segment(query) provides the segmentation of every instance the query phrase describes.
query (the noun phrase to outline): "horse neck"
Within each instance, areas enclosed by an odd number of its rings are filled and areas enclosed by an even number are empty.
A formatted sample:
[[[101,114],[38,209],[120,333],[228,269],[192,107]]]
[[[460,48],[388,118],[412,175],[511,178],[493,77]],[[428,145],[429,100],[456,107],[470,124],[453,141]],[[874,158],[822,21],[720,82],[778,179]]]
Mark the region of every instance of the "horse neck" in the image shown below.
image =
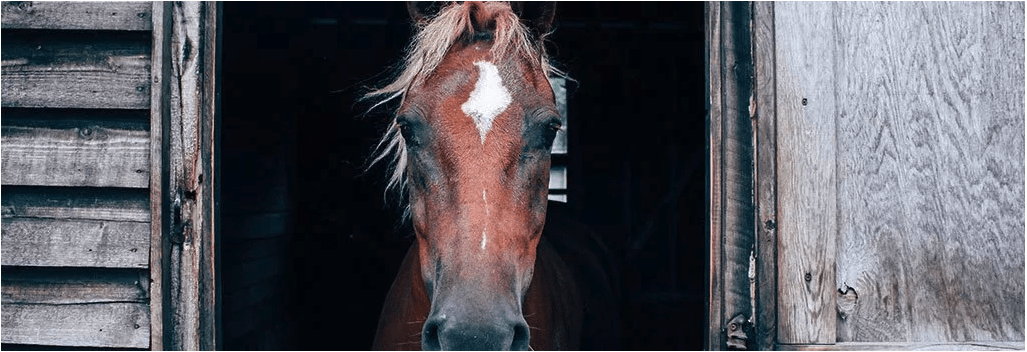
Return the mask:
[[[531,340],[530,345],[533,350],[579,350],[583,309],[578,287],[572,273],[550,244],[544,235],[538,246],[533,277],[524,299],[523,314],[530,328]]]
[[[416,240],[407,253],[401,265],[400,270],[391,287],[384,303],[373,345],[373,350],[421,350],[421,333],[424,322],[429,313],[431,305],[421,273],[418,246]]]

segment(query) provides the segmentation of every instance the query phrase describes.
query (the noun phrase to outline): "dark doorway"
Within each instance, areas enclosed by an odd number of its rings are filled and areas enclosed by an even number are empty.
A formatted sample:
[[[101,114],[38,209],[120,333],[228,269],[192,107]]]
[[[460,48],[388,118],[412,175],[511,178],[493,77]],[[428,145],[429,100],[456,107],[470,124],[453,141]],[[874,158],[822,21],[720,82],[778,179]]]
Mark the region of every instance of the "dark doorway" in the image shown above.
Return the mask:
[[[387,76],[389,66],[399,60],[412,32],[403,3],[315,2],[226,2],[223,9],[222,172],[222,275],[224,348],[229,349],[269,349],[342,350],[370,348],[384,296],[412,239],[407,229],[396,226],[398,210],[383,199],[384,171],[380,167],[364,173],[363,167],[386,123],[385,109],[365,114],[370,105],[358,101],[361,93]],[[620,267],[624,349],[691,350],[702,349],[706,289],[703,277],[706,260],[704,225],[705,92],[702,2],[559,3],[555,34],[550,36],[550,54],[574,81],[567,83],[568,120],[567,199],[572,213],[605,240]]]

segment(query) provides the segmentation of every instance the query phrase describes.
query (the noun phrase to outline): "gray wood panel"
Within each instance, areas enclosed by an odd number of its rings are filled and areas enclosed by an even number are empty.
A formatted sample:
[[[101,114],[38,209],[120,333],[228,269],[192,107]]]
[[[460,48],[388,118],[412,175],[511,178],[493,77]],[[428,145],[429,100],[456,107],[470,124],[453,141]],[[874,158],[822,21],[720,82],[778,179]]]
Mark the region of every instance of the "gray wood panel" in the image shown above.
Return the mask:
[[[69,267],[143,268],[148,267],[149,224],[144,222],[126,222],[83,220],[69,220],[22,218],[5,218],[2,227],[2,265]]]
[[[838,113],[839,227],[837,271],[839,341],[886,342],[1022,341],[1024,337],[1024,105],[1024,4],[983,2],[935,3],[837,3],[835,14]]]
[[[151,320],[150,348],[156,351],[165,349],[166,341],[165,337],[172,334],[165,334],[164,313],[166,307],[169,311],[172,304],[166,302],[169,298],[171,264],[170,251],[170,231],[164,216],[174,209],[163,207],[167,199],[166,184],[163,171],[166,167],[164,131],[168,129],[163,125],[170,115],[171,49],[171,2],[152,2],[152,12],[151,79],[152,85],[149,115],[150,127],[150,170],[162,170],[162,172],[150,172],[150,186],[148,190],[150,199],[150,238],[149,259],[151,283],[150,288],[151,295],[150,306],[151,316],[160,318]]]
[[[756,240],[755,297],[754,336],[749,337],[756,342],[750,345],[754,350],[772,350],[776,339],[777,322],[776,316],[777,310],[776,253],[777,243],[776,134],[775,90],[774,27],[773,18],[774,2],[755,2],[753,6],[753,51],[755,82],[754,90],[755,116],[755,176],[756,180],[755,205],[757,209]]]
[[[2,185],[121,187],[146,188],[150,180],[149,149],[149,138],[145,121],[110,124],[100,121],[66,121],[57,126],[50,121],[19,121],[29,123],[22,125],[12,125],[9,120],[5,120],[0,137],[2,147]]]
[[[149,346],[149,306],[145,303],[99,303],[93,304],[55,305],[45,304],[4,304],[2,312],[2,322],[3,326],[2,343],[8,343],[59,346],[112,347],[145,348]]]
[[[4,186],[3,190],[2,207],[2,265],[11,265],[59,267],[66,266],[119,268],[143,268],[148,266],[149,230],[148,200],[144,190],[71,188],[21,187]]]
[[[113,32],[98,36],[80,32],[26,31],[13,32],[3,31],[2,72],[2,106],[7,107],[96,108],[127,109],[147,109],[150,103],[150,38],[146,32],[135,33]]]
[[[150,297],[146,288],[149,279],[144,272],[137,270],[123,270],[84,268],[43,268],[9,267],[5,266],[2,270],[2,303],[7,304],[49,304],[56,305],[125,302],[146,303]]]
[[[21,217],[26,218],[70,219],[103,220],[121,222],[147,222],[150,218],[148,209],[149,201],[145,190],[48,187],[22,187],[6,186],[2,188],[3,196],[0,200],[0,206],[4,219]]]
[[[151,29],[151,2],[87,2],[77,1],[73,2],[39,1],[4,1],[2,5],[2,15],[0,21],[3,29],[20,29],[24,28],[39,29],[100,30],[132,30],[143,31]]]
[[[149,348],[149,333],[148,280],[145,271],[128,270],[74,269],[27,268],[4,267],[2,275],[2,343],[65,346],[135,348]]]
[[[217,59],[219,50],[221,5],[214,2],[183,2],[164,9],[171,11],[171,30],[164,38],[170,40],[170,51],[163,53],[170,57],[170,76],[164,77],[169,81],[166,116],[164,120],[168,182],[162,191],[171,202],[172,211],[182,215],[172,219],[170,224],[164,224],[164,229],[173,229],[177,238],[172,239],[167,254],[171,258],[167,294],[171,298],[164,309],[171,314],[164,327],[165,349],[186,350],[212,350],[221,348],[219,316],[220,296],[219,287],[215,282],[221,278],[218,262],[220,224],[215,224],[215,220],[220,219],[215,197],[220,194],[218,187],[219,133],[217,116],[220,107]]]
[[[832,49],[834,44],[832,3],[775,3],[775,37],[777,126],[778,206],[778,342],[787,344],[835,343],[836,328],[834,267],[837,227],[835,148],[835,121],[836,111]]]

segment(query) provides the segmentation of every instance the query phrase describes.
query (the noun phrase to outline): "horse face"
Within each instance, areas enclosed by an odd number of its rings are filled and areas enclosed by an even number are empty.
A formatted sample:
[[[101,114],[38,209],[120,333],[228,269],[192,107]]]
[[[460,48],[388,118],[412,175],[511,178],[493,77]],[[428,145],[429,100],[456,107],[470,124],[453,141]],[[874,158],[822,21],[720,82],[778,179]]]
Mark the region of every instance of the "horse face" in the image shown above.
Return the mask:
[[[417,237],[423,279],[431,301],[431,311],[422,331],[422,347],[426,349],[528,349],[529,330],[521,313],[523,298],[532,277],[537,246],[545,222],[551,145],[561,125],[552,90],[544,73],[514,56],[499,62],[492,57],[489,42],[478,41],[455,45],[423,85],[412,87],[398,112],[397,120],[407,148],[407,179],[412,223]]]

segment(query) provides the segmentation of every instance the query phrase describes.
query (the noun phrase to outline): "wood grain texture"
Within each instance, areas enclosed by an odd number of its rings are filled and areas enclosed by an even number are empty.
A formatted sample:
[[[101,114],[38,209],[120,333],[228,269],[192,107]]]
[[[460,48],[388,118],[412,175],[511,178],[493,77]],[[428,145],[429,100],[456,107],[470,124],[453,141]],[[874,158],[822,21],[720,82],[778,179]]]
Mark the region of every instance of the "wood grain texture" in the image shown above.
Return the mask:
[[[2,303],[7,304],[48,304],[55,305],[123,302],[146,303],[149,299],[148,288],[148,278],[144,271],[129,269],[63,268],[40,268],[3,266],[2,274]]]
[[[775,3],[775,44],[777,109],[778,221],[778,342],[787,344],[834,343],[836,331],[834,258],[837,229],[835,121],[834,72],[832,52],[834,37],[832,30],[833,3],[792,3]]]
[[[92,30],[126,30],[145,31],[151,29],[151,3],[147,2],[62,2],[40,1],[7,1],[0,3],[2,10],[2,16],[0,20],[3,29],[20,29],[24,28],[35,29]]]
[[[150,304],[151,323],[150,348],[155,351],[162,350],[168,345],[165,322],[171,311],[169,302],[171,285],[170,240],[172,233],[168,232],[172,209],[164,206],[168,199],[167,194],[168,180],[166,173],[168,163],[166,123],[170,118],[170,84],[172,80],[170,58],[172,22],[170,2],[152,2],[151,81],[151,100],[149,113],[150,129],[150,183],[149,189],[150,209],[150,239],[149,258],[151,283],[150,288],[151,295]]]
[[[26,187],[2,186],[3,196],[0,200],[3,218],[34,218],[76,220],[96,220],[120,222],[147,222],[150,218],[148,209],[149,201],[145,190],[131,189],[108,189],[57,187]]]
[[[5,266],[2,270],[2,305],[3,343],[61,346],[108,347],[123,348],[145,348],[149,346],[148,278],[146,272],[141,270],[78,268],[30,268]]]
[[[753,125],[751,117],[752,87],[751,2],[729,2],[721,7],[721,50],[720,78],[722,106],[720,120],[723,125],[721,132],[722,167],[721,192],[723,213],[722,236],[723,313],[724,324],[719,328],[728,333],[723,345],[713,345],[716,349],[739,348],[748,348],[748,336],[741,338],[737,331],[730,331],[730,325],[746,329],[754,315],[749,274],[751,267],[750,259],[754,254],[754,238],[755,210],[753,206],[753,171],[754,162]]]
[[[706,269],[709,304],[706,311],[707,328],[704,332],[706,350],[714,350],[723,349],[724,336],[721,328],[724,322],[723,315],[723,251],[722,234],[724,230],[722,225],[723,213],[722,181],[723,177],[722,141],[722,112],[724,103],[720,94],[722,87],[722,66],[721,49],[722,7],[720,3],[706,2],[703,7],[706,12],[704,27],[706,50],[706,81],[708,85],[706,126],[709,132],[707,177],[709,181],[706,197],[708,204],[708,247],[709,265]]]
[[[170,110],[164,123],[168,162],[166,169],[168,180],[165,196],[176,215],[165,227],[173,237],[169,252],[170,271],[169,304],[165,309],[170,309],[169,319],[165,324],[165,348],[180,350],[211,350],[220,348],[220,315],[218,311],[220,295],[218,256],[220,224],[215,224],[219,210],[218,204],[220,176],[218,172],[219,152],[219,131],[218,124],[219,104],[218,59],[220,35],[220,4],[212,2],[174,2],[171,7],[171,34],[170,61],[171,76],[168,103]]]
[[[146,121],[120,120],[108,120],[101,117],[87,120],[70,119],[75,113],[69,113],[69,119],[23,119],[12,116],[4,120],[0,135],[3,185],[112,187],[145,188],[149,185],[150,172],[149,157],[149,134]]]
[[[149,244],[148,199],[142,190],[69,188],[24,187],[4,186],[2,202],[2,265],[45,266],[49,267],[70,266],[117,268],[146,268]]]
[[[1023,351],[1025,346],[1023,341],[1017,342],[993,342],[971,343],[858,343],[854,342],[833,344],[834,345],[777,345],[775,350],[788,351],[897,351],[901,350],[910,351]]]
[[[1017,341],[1022,350],[1024,335],[1024,102],[1024,3],[836,3],[836,36],[838,114],[839,230],[837,266],[838,330],[838,341],[911,343]],[[987,345],[942,345],[958,348]]]
[[[5,218],[2,227],[2,265],[42,266],[75,266],[121,268],[144,268],[148,266],[149,224],[141,222],[124,222],[81,220],[68,220],[21,218]]]
[[[4,47],[2,53],[2,106],[7,107],[96,108],[123,109],[147,109],[150,102],[149,72],[150,68],[150,38],[146,32],[113,32],[101,33],[91,32],[22,31],[6,30],[1,34]]]
[[[755,84],[754,88],[755,104],[755,177],[756,181],[755,200],[757,212],[756,265],[756,314],[754,322],[753,350],[772,350],[776,341],[777,317],[777,293],[776,260],[777,237],[776,136],[776,105],[774,45],[774,2],[755,2],[753,6],[753,36]]]
[[[4,304],[2,312],[3,333],[1,342],[8,343],[59,346],[122,347],[145,348],[149,346],[149,309],[147,303],[100,303],[94,304],[51,305],[47,304]]]

